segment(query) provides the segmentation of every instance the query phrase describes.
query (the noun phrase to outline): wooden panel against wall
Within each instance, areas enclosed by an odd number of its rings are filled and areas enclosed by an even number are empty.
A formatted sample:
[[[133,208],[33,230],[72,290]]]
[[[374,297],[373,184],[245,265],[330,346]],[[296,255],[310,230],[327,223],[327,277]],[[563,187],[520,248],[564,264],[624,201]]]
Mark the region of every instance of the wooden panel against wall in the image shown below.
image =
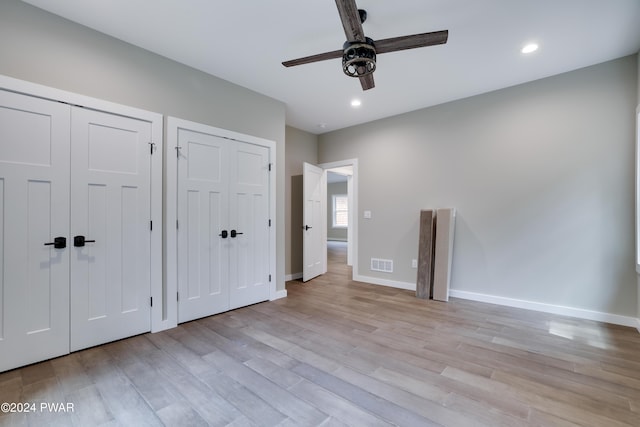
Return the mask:
[[[435,241],[434,253],[433,294],[433,300],[448,301],[449,297],[449,286],[450,282],[454,232],[455,220],[455,208],[444,208],[436,210]]]
[[[434,223],[434,210],[420,210],[420,217],[419,251],[418,256],[418,275],[416,289],[416,297],[426,299],[430,298],[432,279],[432,257],[433,253]]]

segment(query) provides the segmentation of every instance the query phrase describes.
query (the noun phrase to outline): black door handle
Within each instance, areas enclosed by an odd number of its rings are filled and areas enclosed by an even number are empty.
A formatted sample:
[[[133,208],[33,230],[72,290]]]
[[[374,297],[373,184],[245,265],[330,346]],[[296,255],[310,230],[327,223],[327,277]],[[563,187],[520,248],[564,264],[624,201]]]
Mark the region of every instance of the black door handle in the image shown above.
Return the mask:
[[[231,230],[230,234],[232,238],[234,238],[238,235],[242,235],[244,233],[242,232],[238,232],[235,230]]]
[[[305,231],[310,230],[308,229],[313,229],[311,228],[313,227],[306,225],[302,227]]]
[[[85,245],[85,243],[93,243],[96,241],[94,240],[86,240],[84,236],[80,235],[76,235],[78,236],[74,236],[74,247],[84,247]]]
[[[55,249],[61,249],[66,248],[66,238],[64,237],[55,237],[53,242],[49,242],[44,244],[45,246],[52,245],[53,245]]]
[[[222,230],[220,234],[218,235],[224,239],[227,238],[228,234],[227,230]]]

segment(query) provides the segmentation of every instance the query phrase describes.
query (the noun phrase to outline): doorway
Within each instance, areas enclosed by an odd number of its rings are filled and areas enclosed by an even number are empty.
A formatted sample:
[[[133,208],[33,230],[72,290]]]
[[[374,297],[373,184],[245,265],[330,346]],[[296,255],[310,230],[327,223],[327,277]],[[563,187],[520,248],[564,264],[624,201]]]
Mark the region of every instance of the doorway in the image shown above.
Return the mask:
[[[347,281],[352,279],[350,273],[351,269],[347,262],[347,242],[334,240],[333,241],[329,240],[327,243],[327,273],[333,276],[339,276],[343,278]]]
[[[331,246],[345,249],[345,255],[344,259],[346,265],[351,265],[351,260],[349,256],[350,224],[353,215],[349,201],[349,197],[352,178],[352,166],[345,167],[326,169],[327,179],[327,199],[326,203],[327,209],[327,248],[330,252]]]
[[[358,227],[358,159],[347,159],[340,161],[326,163],[318,165],[325,176],[332,172],[347,176],[348,219],[347,236],[346,240],[347,260],[346,265],[351,266],[352,277],[358,275],[358,263],[357,259],[358,247],[357,243]],[[327,230],[331,217],[328,213],[328,209],[323,209],[323,238],[320,239],[322,247],[317,249],[327,256]],[[325,262],[325,272],[326,270],[326,260]],[[324,192],[326,195],[326,187]]]

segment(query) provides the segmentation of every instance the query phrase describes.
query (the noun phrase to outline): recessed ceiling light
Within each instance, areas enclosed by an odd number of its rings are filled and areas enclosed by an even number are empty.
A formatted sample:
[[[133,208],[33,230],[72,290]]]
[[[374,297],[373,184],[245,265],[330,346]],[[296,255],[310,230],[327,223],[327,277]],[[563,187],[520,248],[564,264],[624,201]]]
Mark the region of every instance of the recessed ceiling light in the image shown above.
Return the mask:
[[[531,43],[526,45],[521,49],[522,54],[523,53],[526,54],[531,53],[537,50],[539,46],[535,43]]]
[[[360,107],[361,105],[361,101],[358,99],[353,99],[351,102],[351,106],[355,108]]]

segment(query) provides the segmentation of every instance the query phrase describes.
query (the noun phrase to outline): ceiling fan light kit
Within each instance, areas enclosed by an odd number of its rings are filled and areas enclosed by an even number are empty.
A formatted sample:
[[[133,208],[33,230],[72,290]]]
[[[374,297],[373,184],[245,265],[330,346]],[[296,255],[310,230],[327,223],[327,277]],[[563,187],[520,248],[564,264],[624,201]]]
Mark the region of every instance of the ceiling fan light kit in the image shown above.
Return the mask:
[[[398,37],[375,41],[365,36],[362,26],[367,17],[367,11],[357,8],[355,0],[335,0],[347,41],[343,44],[343,51],[333,51],[283,62],[282,64],[287,67],[342,57],[342,63],[343,71],[347,76],[359,78],[364,91],[375,87],[373,73],[376,69],[376,54],[384,53],[430,46],[446,43],[448,38],[447,30]]]
[[[357,42],[352,42],[346,41],[343,46],[342,64],[344,73],[348,76],[353,77],[360,77],[374,72],[376,68],[376,53],[373,40],[367,37],[365,43]]]

